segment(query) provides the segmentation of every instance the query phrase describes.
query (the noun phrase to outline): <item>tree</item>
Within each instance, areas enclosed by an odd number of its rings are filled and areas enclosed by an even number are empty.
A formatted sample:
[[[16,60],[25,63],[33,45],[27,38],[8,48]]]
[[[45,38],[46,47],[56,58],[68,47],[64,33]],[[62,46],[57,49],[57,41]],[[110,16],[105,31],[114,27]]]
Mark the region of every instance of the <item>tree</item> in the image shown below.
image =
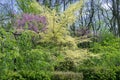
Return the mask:
[[[72,37],[68,36],[69,33],[67,29],[68,25],[72,25],[75,21],[77,16],[76,17],[74,13],[81,8],[82,4],[82,0],[80,2],[70,5],[65,11],[61,13],[56,11],[55,9],[51,10],[49,8],[45,8],[42,14],[46,16],[48,21],[48,28],[46,33],[42,33],[41,35],[43,39],[40,41],[48,42],[50,41],[51,42],[59,44],[69,42],[71,38],[71,40],[73,40]],[[65,40],[68,38],[69,40]]]
[[[5,30],[8,30],[12,27],[10,26],[15,26],[13,25],[14,21],[14,11],[12,6],[11,5],[11,4],[13,5],[12,1],[10,1],[11,3],[10,5],[10,3],[4,2],[5,3],[0,3],[0,18],[1,16],[0,21],[0,26],[1,26],[5,28],[7,29]]]

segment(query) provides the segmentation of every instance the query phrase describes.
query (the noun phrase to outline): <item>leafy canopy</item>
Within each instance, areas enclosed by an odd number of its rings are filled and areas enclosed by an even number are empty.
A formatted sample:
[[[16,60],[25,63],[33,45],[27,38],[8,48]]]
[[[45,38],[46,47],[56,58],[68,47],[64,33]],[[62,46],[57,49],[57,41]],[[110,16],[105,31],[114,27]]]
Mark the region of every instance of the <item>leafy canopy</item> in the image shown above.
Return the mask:
[[[63,12],[58,12],[54,9],[52,9],[52,10],[46,7],[40,5],[38,6],[43,9],[39,9],[43,11],[40,12],[42,12],[41,14],[45,16],[46,16],[46,17],[48,21],[48,28],[46,32],[47,33],[41,33],[39,34],[43,37],[42,41],[45,42],[54,42],[60,44],[58,43],[63,43],[70,42],[74,43],[74,39],[73,38],[69,36],[69,33],[67,29],[68,29],[68,24],[69,26],[73,24],[77,18],[77,16],[75,16],[75,12],[79,10],[80,10],[80,9],[82,5],[82,0],[79,0],[81,1],[74,4],[70,5],[70,7]]]

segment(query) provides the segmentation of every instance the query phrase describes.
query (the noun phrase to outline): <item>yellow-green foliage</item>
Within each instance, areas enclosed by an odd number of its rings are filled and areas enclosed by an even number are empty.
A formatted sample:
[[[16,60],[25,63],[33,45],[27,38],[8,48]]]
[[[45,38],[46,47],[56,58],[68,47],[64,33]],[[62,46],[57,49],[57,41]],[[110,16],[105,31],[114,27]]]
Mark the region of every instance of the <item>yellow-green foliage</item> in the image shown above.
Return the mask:
[[[44,10],[43,9],[40,5],[39,7],[39,3],[36,2],[36,0],[16,0],[19,7],[24,13],[29,13],[38,14],[42,13],[40,12]]]
[[[63,51],[65,53],[65,57],[69,58],[74,61],[74,62],[77,66],[78,62],[79,64],[83,62],[83,61],[88,59],[92,57],[100,58],[100,55],[98,54],[94,54],[90,52],[86,49],[81,49],[77,50],[73,50],[75,51],[71,50],[67,50]]]
[[[48,22],[48,26],[47,26],[48,28],[46,32],[47,33],[40,33],[40,35],[41,35],[43,39],[42,38],[42,42],[51,42],[61,44],[67,43],[68,42],[74,45],[75,43],[73,38],[69,36],[69,31],[67,30],[68,26],[69,25],[73,24],[76,19],[75,12],[79,10],[81,8],[82,4],[82,0],[80,0],[80,2],[70,5],[70,7],[68,7],[68,9],[63,12],[60,12],[62,13],[56,11],[55,9],[51,10],[52,9],[45,8],[42,14],[47,17]]]
[[[33,0],[32,4],[31,2],[29,6],[32,11],[34,11],[35,14],[39,14],[40,13],[44,10],[42,6],[40,6],[38,2],[35,1],[37,0]]]
[[[83,74],[81,73],[74,72],[76,73],[72,72],[53,72],[52,79],[50,80],[83,80]]]

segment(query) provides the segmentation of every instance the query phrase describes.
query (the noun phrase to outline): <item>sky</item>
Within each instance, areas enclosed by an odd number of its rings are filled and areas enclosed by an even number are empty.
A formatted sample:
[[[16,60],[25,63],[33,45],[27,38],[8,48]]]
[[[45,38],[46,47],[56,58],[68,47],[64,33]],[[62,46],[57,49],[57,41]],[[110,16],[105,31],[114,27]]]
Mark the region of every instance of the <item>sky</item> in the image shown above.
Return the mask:
[[[107,10],[111,9],[109,8],[112,7],[110,3],[106,4],[102,4],[102,7],[106,9]]]

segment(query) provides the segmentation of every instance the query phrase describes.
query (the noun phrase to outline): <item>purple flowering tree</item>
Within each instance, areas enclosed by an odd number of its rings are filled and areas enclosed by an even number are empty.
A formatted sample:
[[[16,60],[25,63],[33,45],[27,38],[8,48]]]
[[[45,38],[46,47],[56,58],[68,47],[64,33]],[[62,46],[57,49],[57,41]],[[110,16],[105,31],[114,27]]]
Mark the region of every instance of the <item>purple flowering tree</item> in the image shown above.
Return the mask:
[[[47,29],[46,24],[47,26],[47,21],[45,16],[36,15],[32,14],[23,14],[21,17],[16,20],[16,22],[17,28],[15,29],[18,29],[27,30],[25,29],[30,30],[37,32],[37,33],[42,32],[43,32]]]

